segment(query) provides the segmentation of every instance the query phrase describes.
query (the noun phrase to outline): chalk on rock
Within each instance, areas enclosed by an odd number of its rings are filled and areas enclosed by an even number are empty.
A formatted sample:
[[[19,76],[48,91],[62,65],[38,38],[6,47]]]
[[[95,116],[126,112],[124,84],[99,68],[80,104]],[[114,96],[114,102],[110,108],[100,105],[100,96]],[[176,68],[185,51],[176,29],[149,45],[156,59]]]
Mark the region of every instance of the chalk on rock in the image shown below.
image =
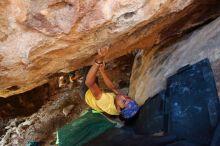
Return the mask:
[[[63,109],[63,114],[66,116],[70,113],[74,106],[75,105],[70,105],[64,108]]]
[[[26,120],[28,121],[23,122],[22,125],[24,126],[28,126],[32,124],[32,121]]]

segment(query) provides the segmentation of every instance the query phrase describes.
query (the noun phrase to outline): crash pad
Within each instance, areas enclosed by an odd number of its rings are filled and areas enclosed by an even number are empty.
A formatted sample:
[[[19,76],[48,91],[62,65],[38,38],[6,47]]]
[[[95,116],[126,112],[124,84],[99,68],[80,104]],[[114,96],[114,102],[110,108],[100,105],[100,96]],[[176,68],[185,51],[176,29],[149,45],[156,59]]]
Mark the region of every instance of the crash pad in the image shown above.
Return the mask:
[[[140,111],[138,118],[135,123],[134,128],[136,133],[140,134],[151,135],[159,132],[163,132],[165,128],[166,123],[165,122],[165,110],[166,98],[165,91],[166,90],[162,91],[156,95],[150,98],[145,102]]]
[[[90,110],[86,112],[86,113],[76,120],[75,120],[61,128],[58,131],[57,138],[58,136],[58,142],[59,146],[80,146],[99,135],[104,132],[108,129],[113,127],[116,125],[115,123],[111,121],[101,113]]]
[[[180,69],[177,73],[172,76],[168,78],[167,89],[168,106],[166,107],[169,112],[168,127],[168,133],[177,135],[177,137],[181,139],[185,139],[199,144],[210,144],[213,134],[219,120],[219,101],[215,82],[211,66],[208,59],[205,59],[193,65],[188,65]]]
[[[215,130],[214,137],[213,135],[212,141],[210,146],[220,146],[220,123],[219,121],[217,128]]]
[[[220,114],[220,105],[215,82],[214,77],[209,60],[207,58],[192,65],[187,65],[181,68],[173,75],[169,77],[167,81],[167,88],[154,96],[148,99],[141,108],[139,116],[135,122],[134,127],[136,133],[140,134],[151,135],[160,132],[176,135],[180,139],[185,139],[190,142],[201,145],[205,145],[210,144],[213,134],[219,120]]]
[[[163,136],[152,136],[140,135],[136,134],[133,130],[126,127],[122,127],[124,128],[113,128],[109,129],[105,132],[97,137],[93,139],[83,146],[167,146],[165,145],[173,142],[176,141],[176,136],[171,135]]]

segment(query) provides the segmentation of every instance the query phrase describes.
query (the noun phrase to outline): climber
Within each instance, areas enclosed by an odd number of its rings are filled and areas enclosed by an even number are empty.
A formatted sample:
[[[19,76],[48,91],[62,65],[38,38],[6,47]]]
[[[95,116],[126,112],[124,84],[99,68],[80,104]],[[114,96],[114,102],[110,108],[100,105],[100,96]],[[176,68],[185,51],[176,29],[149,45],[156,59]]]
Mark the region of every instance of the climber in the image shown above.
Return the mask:
[[[120,90],[116,89],[116,88],[113,83],[109,78],[107,74],[104,69],[105,65],[104,64],[104,58],[108,51],[108,47],[104,47],[98,50],[98,59],[96,59],[94,63],[90,69],[89,70],[87,75],[85,79],[85,85],[89,88],[84,95],[85,100],[88,105],[93,109],[99,112],[104,112],[110,115],[120,115],[125,119],[129,119],[135,115],[138,112],[139,108],[138,104],[133,100],[129,97],[123,94]],[[97,82],[96,81],[96,76],[98,72],[99,71],[106,85],[112,92],[107,93],[107,92],[102,91],[99,87]]]

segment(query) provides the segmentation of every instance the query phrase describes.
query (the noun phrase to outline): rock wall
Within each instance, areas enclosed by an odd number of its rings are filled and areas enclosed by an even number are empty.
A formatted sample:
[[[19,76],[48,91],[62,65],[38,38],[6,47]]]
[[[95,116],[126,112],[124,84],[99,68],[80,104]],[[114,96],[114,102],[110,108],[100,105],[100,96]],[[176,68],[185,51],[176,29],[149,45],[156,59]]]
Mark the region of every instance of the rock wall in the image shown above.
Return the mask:
[[[35,1],[25,0],[5,0],[0,2],[0,97],[6,97],[30,90],[47,82],[52,75],[58,72],[66,72],[70,70],[74,70],[89,64],[96,58],[97,48],[101,47],[105,45],[110,45],[110,50],[106,59],[109,60],[123,55],[136,48],[150,48],[183,33],[187,30],[218,16],[220,12],[220,0],[212,0],[208,1],[204,0],[197,1],[197,0],[101,0],[88,0],[84,1],[78,0],[39,0]]]
[[[173,74],[180,68],[188,64],[192,64],[197,62],[205,58],[209,58],[211,62],[212,68],[214,72],[216,82],[218,90],[219,96],[220,98],[220,26],[220,17],[214,21],[195,31],[182,38],[176,42],[171,45],[167,44],[160,47],[155,47],[151,49],[145,50],[140,51],[137,55],[134,62],[130,84],[129,93],[131,97],[135,97],[139,104],[143,104],[146,99],[156,94],[161,90],[165,88],[166,84],[166,79]]]

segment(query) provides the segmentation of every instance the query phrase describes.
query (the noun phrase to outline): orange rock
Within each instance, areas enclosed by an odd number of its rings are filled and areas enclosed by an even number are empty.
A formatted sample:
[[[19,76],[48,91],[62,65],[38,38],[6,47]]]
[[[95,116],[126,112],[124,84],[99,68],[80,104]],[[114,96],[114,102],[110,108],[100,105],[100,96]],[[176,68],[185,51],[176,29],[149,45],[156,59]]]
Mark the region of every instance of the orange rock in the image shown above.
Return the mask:
[[[11,95],[18,94],[30,90],[47,82],[49,77],[59,72],[75,70],[92,63],[97,53],[97,48],[101,47],[107,44],[111,44],[111,46],[107,60],[113,59],[123,55],[137,48],[144,48],[148,49],[182,33],[183,32],[204,22],[208,19],[219,16],[219,10],[220,0],[205,1],[189,0],[183,2],[182,0],[147,0],[88,0],[84,1],[78,0],[34,0],[30,1],[16,0],[5,0],[0,2],[0,93],[0,97],[7,97]],[[16,89],[10,90],[14,85]]]

